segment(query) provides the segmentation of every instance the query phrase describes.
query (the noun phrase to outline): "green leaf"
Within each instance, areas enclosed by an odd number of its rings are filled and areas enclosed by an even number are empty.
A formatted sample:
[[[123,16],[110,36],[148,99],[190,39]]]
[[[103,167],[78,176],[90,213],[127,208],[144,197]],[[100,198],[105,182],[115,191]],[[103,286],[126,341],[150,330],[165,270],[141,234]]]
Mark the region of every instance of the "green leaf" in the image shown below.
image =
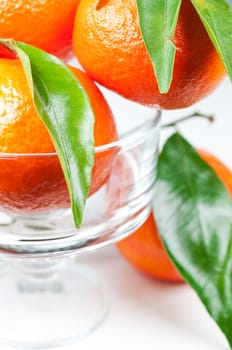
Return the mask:
[[[226,0],[191,0],[191,1],[195,8],[204,25],[206,30],[220,57],[231,80],[232,80],[232,44],[231,46],[232,38],[232,9]]]
[[[167,93],[171,85],[176,49],[172,41],[174,35],[178,17],[181,3],[181,0],[136,0],[138,10],[141,32],[149,55],[153,64],[154,70],[158,83],[160,93]]]
[[[157,184],[154,200],[154,211],[162,241],[169,255],[179,271],[185,279],[195,290],[211,315],[224,333],[232,347],[232,334],[231,330],[232,320],[232,204],[229,194],[214,172],[200,157],[190,144],[180,135],[180,134],[176,133],[169,138],[158,160]]]
[[[93,128],[94,118],[91,106],[88,97],[86,93],[76,78],[64,63],[54,56],[48,54],[39,49],[21,42],[16,42],[10,39],[1,39],[0,43],[7,47],[12,51],[16,53],[22,64],[26,75],[33,98],[36,109],[48,130],[50,134],[57,152],[64,174],[66,180],[70,195],[74,221],[78,228],[81,224],[84,208],[90,185],[94,158],[94,151]]]

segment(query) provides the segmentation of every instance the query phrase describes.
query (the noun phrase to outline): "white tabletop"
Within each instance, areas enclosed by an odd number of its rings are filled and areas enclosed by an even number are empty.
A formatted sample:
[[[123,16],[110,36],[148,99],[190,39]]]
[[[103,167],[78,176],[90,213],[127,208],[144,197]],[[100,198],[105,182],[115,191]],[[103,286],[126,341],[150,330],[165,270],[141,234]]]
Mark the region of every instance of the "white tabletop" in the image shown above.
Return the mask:
[[[133,267],[123,260],[114,247],[110,246],[91,254],[85,258],[87,264],[96,269],[103,278],[110,291],[111,297],[111,309],[108,317],[97,331],[79,345],[78,349],[86,350],[99,349],[123,349],[132,350],[150,349],[169,350],[173,349],[184,350],[204,350],[229,349],[223,336],[209,316],[193,291],[186,285],[175,285],[152,280],[137,272]],[[232,170],[232,158],[231,154],[232,146],[232,85],[226,80],[211,96],[188,110],[197,110],[207,113],[214,113],[217,119],[213,125],[203,120],[197,120],[185,123],[182,129],[187,138],[197,146],[213,152],[225,162]],[[178,111],[165,113],[163,120],[188,114],[187,110]],[[120,104],[115,102],[115,108],[119,108]],[[75,349],[78,347],[74,346],[68,348]],[[130,113],[132,112],[130,104]]]
[[[150,279],[138,272],[120,257],[114,246],[109,246],[78,259],[94,269],[102,278],[110,293],[111,299],[111,308],[108,316],[102,325],[92,334],[77,345],[62,348],[68,350],[118,349],[133,350],[150,349],[171,350],[225,350],[229,348],[223,336],[209,316],[193,291],[186,285],[164,283]],[[232,129],[232,87],[226,79],[219,88],[212,95],[190,109],[210,113],[214,113],[217,117],[217,121],[211,126],[205,121],[191,121],[182,126],[183,133],[197,146],[212,151],[222,159],[232,168],[232,159],[231,155],[232,145],[231,133]],[[171,118],[188,114],[187,110],[178,111],[165,113],[165,118]],[[127,103],[115,97],[114,108],[120,108],[120,103]],[[130,113],[138,107],[130,105]],[[0,346],[0,350],[6,350],[6,347]]]

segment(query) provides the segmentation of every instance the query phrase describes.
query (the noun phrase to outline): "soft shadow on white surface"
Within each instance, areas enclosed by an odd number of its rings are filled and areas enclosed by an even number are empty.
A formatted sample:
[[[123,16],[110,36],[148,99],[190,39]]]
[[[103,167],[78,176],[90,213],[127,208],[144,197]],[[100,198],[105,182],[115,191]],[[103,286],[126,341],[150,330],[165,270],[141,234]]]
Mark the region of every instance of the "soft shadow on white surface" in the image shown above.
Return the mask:
[[[88,262],[100,272],[111,290],[112,297],[111,304],[111,310],[108,320],[99,330],[83,343],[80,349],[89,350],[94,348],[101,349],[152,350],[230,350],[224,336],[209,316],[196,295],[188,286],[165,284],[157,282],[143,276],[122,260],[118,253],[111,246],[86,258]],[[218,89],[208,97],[193,107],[183,110],[168,112],[164,112],[163,121],[164,122],[186,115],[196,110],[216,116],[216,120],[212,125],[204,120],[193,120],[180,126],[180,129],[195,147],[207,150],[213,153],[222,160],[232,169],[232,158],[231,154],[232,144],[231,134],[232,130],[232,86],[226,78]],[[127,102],[119,97],[107,92],[107,96],[110,100],[113,111],[125,113]],[[138,117],[137,104],[130,104],[129,114]],[[169,130],[162,133],[162,143],[171,131]]]
[[[114,247],[107,247],[84,257],[79,256],[76,260],[84,261],[86,265],[96,270],[103,279],[111,294],[111,310],[106,322],[92,335],[76,346],[62,348],[66,350],[88,350],[99,349],[146,350],[229,350],[226,340],[209,316],[195,294],[188,286],[165,284],[157,282],[145,277],[134,269],[120,257]],[[195,146],[211,151],[220,158],[232,169],[232,141],[231,137],[232,129],[232,86],[226,79],[221,86],[209,97],[193,107],[186,110],[170,112],[165,112],[165,121],[187,114],[191,111],[199,110],[206,113],[214,113],[217,117],[216,122],[211,126],[205,121],[194,120],[181,126],[181,129],[186,136]],[[125,109],[128,105],[128,113],[134,114],[135,118],[141,117],[136,104],[130,104],[118,97],[108,93],[108,97],[111,101],[112,109],[118,113],[125,113]],[[0,345],[0,350],[10,349]],[[168,132],[163,134],[163,139],[167,136]]]
[[[109,347],[112,340],[113,349],[121,348],[122,349],[141,349],[142,343],[144,349],[154,349],[169,350],[173,349],[202,350],[224,350],[228,349],[225,339],[214,323],[208,315],[195,294],[187,285],[179,284],[164,283],[147,278],[124,261],[114,248],[109,247],[102,250],[102,254],[98,252],[84,259],[88,263],[95,267],[98,271],[102,264],[104,265],[104,277],[110,287],[112,296],[111,305],[111,312],[104,326],[83,343],[81,349],[91,349],[91,344],[95,343],[98,349],[105,349]]]

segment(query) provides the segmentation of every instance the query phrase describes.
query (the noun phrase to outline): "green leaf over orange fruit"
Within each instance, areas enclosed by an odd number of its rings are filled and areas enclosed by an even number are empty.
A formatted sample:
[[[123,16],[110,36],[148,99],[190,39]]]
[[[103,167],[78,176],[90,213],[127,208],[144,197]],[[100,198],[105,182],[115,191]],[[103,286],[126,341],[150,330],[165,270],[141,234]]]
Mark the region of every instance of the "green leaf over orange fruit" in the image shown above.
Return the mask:
[[[93,131],[94,117],[88,96],[77,79],[65,64],[57,58],[39,49],[27,44],[9,39],[1,39],[0,43],[8,48],[16,54],[22,63],[29,85],[35,106],[38,113],[45,124],[50,134],[57,152],[64,174],[70,195],[74,221],[78,228],[81,223],[86,200],[90,187],[94,157],[94,146]]]
[[[159,230],[163,243],[170,257],[181,274],[185,279],[195,290],[210,314],[217,323],[226,336],[232,347],[232,340],[231,330],[232,316],[232,225],[232,202],[229,193],[212,169],[201,158],[195,150],[178,132],[169,138],[160,155],[158,165],[156,190],[154,200],[154,209]]]

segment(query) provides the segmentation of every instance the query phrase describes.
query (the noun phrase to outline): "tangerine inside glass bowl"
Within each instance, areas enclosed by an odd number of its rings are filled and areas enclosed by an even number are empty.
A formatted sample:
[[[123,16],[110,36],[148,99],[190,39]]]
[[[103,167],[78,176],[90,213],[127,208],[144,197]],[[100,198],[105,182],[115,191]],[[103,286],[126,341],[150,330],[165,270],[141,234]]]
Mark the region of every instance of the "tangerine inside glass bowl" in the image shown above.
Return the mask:
[[[112,143],[100,146],[95,148],[95,158],[105,165],[106,172],[94,175],[102,179],[87,199],[83,222],[79,229],[75,228],[64,179],[60,174],[58,158],[56,154],[0,154],[0,259],[7,262],[10,267],[0,281],[0,321],[1,327],[0,342],[11,346],[25,348],[45,348],[59,346],[75,342],[91,332],[101,323],[107,312],[108,302],[107,293],[98,278],[90,271],[80,266],[72,258],[81,253],[91,251],[122,239],[138,228],[148,217],[154,189],[161,115],[159,111],[155,112],[150,110],[149,114],[141,115],[136,122],[133,113],[126,118],[121,115],[116,116],[119,139]],[[58,174],[58,180],[54,181],[53,171]],[[38,176],[33,176],[35,166]],[[19,173],[19,168],[24,170]]]

